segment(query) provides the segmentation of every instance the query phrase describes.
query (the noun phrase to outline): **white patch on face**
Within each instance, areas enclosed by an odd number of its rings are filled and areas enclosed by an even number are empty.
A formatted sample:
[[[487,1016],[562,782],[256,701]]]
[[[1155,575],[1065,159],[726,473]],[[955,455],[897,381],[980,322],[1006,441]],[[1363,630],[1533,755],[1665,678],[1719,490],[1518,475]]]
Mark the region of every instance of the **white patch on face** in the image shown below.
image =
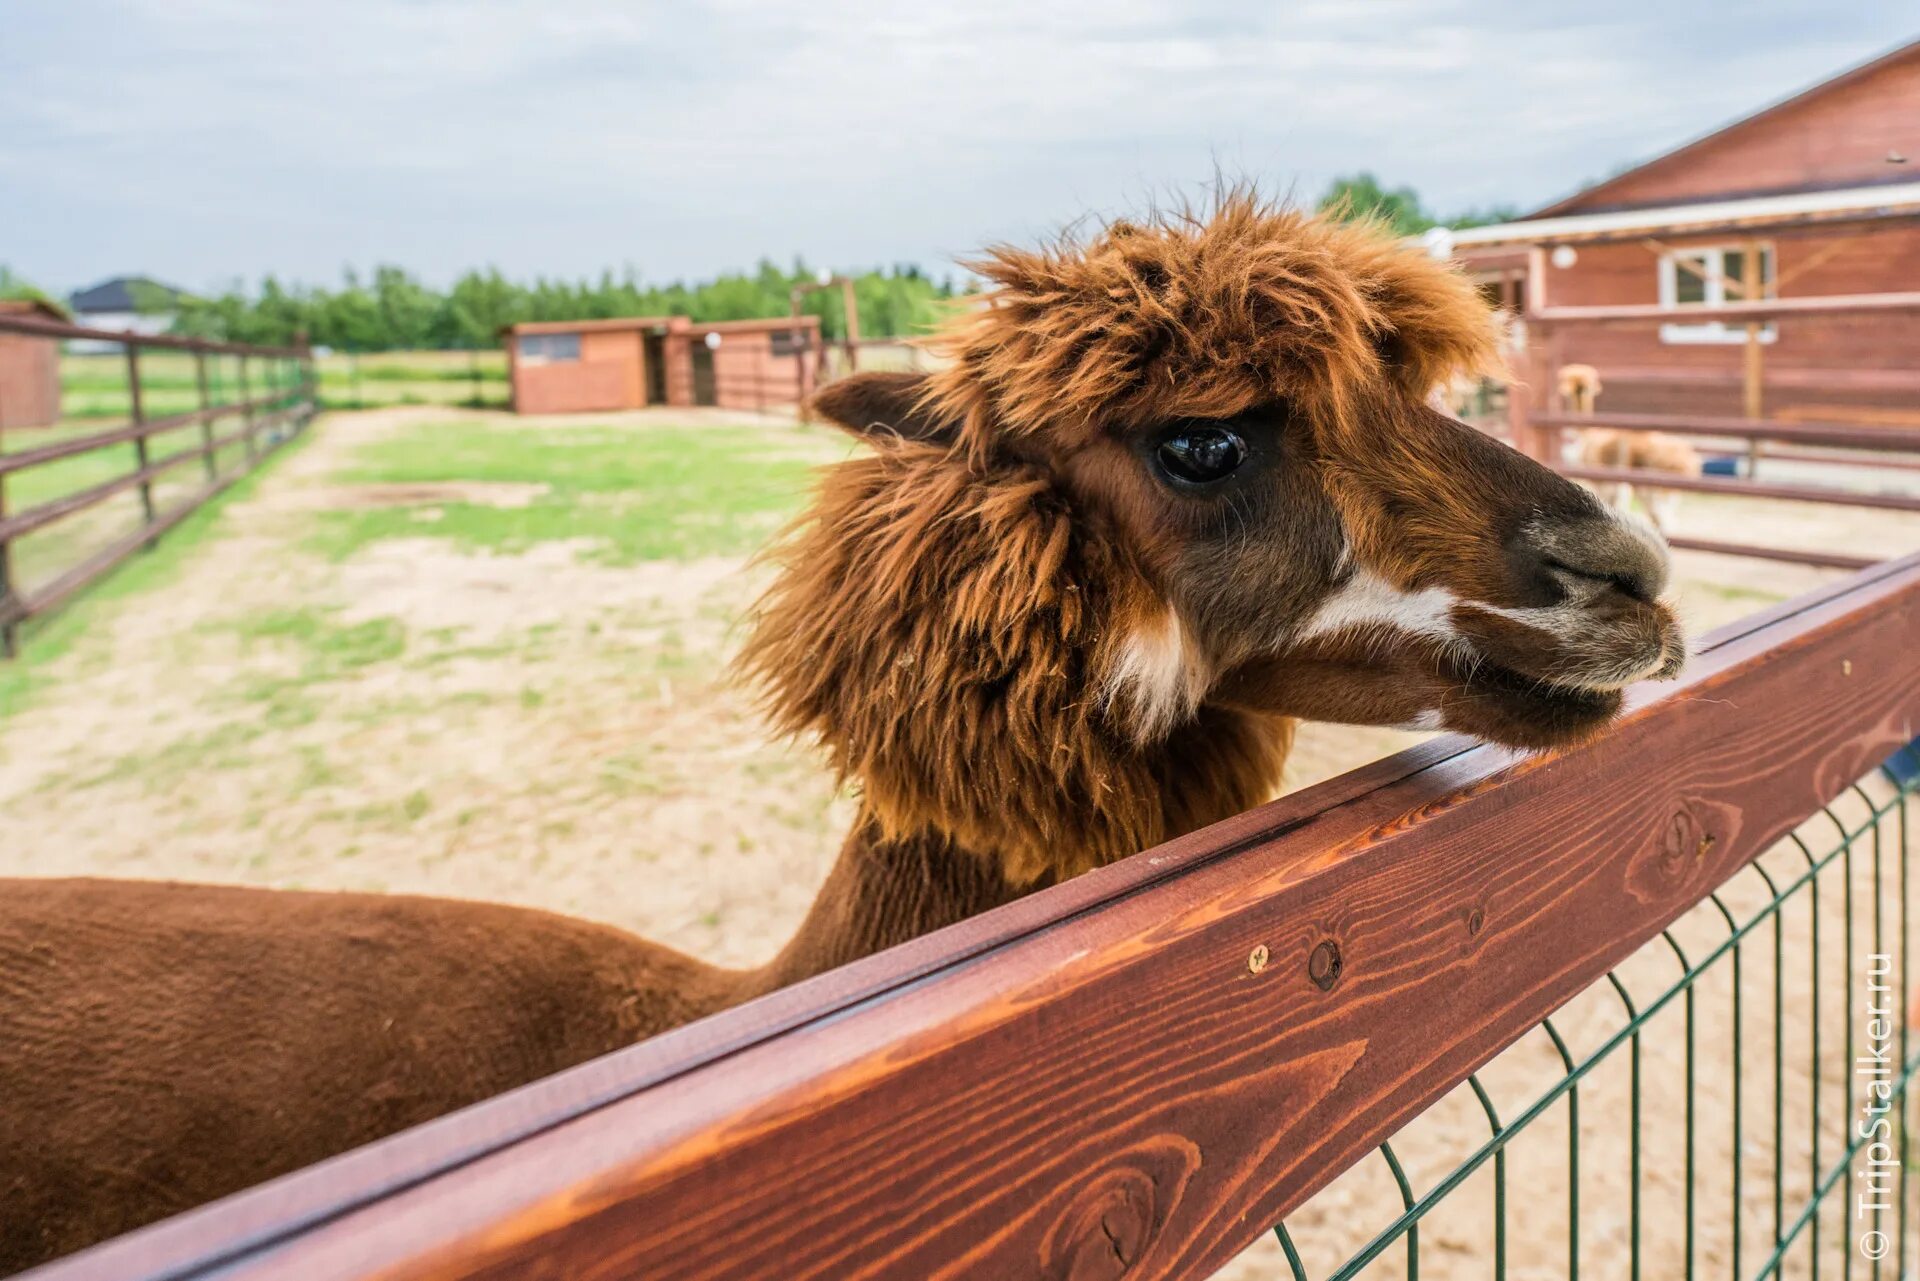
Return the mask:
[[[1344,631],[1381,629],[1422,636],[1453,646],[1461,640],[1450,618],[1458,598],[1444,588],[1433,587],[1410,592],[1396,586],[1370,570],[1363,569],[1355,573],[1341,588],[1324,600],[1297,635],[1301,641]]]
[[[1190,717],[1204,696],[1208,680],[1207,664],[1187,636],[1176,612],[1169,606],[1159,618],[1143,620],[1135,626],[1120,648],[1119,658],[1107,683],[1108,703],[1124,705],[1134,734],[1143,742],[1159,739],[1180,722]]]

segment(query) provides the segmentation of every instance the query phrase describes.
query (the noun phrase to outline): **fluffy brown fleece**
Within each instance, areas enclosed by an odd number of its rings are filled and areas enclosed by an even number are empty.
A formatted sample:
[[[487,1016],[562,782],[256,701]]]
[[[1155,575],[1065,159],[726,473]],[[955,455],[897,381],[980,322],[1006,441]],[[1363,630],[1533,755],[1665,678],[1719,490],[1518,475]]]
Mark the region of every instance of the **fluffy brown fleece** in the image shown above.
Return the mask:
[[[989,451],[1002,432],[1042,434],[1075,444],[1106,428],[1187,418],[1227,418],[1279,397],[1316,409],[1332,424],[1352,428],[1356,392],[1385,386],[1417,401],[1455,373],[1493,371],[1499,363],[1491,313],[1462,275],[1365,221],[1343,222],[1263,202],[1248,191],[1231,191],[1205,214],[1186,210],[1143,224],[1117,221],[1083,244],[1068,240],[1039,251],[1000,246],[969,266],[991,283],[990,305],[936,336],[932,345],[953,362],[931,378],[927,400],[934,415],[959,421],[971,448]]]
[[[1115,715],[1105,688],[1124,632],[1116,624],[1155,607],[1156,596],[1124,547],[1075,514],[1053,478],[1032,464],[968,465],[947,447],[882,436],[871,455],[840,463],[827,477],[807,520],[778,553],[787,565],[759,610],[741,662],[768,689],[771,713],[782,730],[818,735],[842,777],[855,780],[888,839],[930,831],[998,861],[1014,884],[1070,876],[1256,803],[1272,792],[1291,737],[1290,721],[1219,710],[1177,727],[1171,740],[1140,745]],[[822,406],[830,415],[855,414],[828,393]]]

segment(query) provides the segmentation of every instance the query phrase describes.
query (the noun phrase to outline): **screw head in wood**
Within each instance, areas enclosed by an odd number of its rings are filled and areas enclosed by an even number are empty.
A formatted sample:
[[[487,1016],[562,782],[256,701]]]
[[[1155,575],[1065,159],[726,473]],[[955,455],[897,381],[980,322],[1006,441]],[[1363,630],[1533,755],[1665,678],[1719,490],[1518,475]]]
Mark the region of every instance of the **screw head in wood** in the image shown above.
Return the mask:
[[[1250,973],[1259,974],[1265,969],[1270,959],[1270,953],[1267,945],[1261,944],[1254,947],[1248,957],[1247,966]]]

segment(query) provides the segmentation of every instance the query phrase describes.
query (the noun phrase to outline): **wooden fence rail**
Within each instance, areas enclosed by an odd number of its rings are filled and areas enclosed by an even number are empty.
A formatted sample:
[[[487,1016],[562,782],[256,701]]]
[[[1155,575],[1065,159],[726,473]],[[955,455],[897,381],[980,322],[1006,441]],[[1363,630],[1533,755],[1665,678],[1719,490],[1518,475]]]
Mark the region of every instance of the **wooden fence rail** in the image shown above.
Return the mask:
[[[51,343],[73,338],[119,343],[125,352],[129,421],[121,426],[0,453],[0,656],[14,656],[17,630],[25,621],[53,610],[167,532],[239,478],[309,421],[314,411],[316,385],[312,355],[308,349],[261,346],[93,329],[32,317],[0,315],[0,332],[43,338]],[[27,587],[16,580],[14,543],[129,491],[139,495],[139,526],[80,556],[44,582]],[[11,512],[6,493],[9,478],[121,445],[131,445],[131,466],[126,472]],[[141,355],[150,349],[192,354],[198,409],[156,416],[146,414]],[[154,482],[198,460],[203,482],[170,506],[156,500]],[[237,357],[238,399],[214,402],[208,357]],[[151,452],[154,439],[195,425],[200,428],[198,441],[156,459]],[[249,394],[248,361],[260,361],[268,386],[266,395]],[[222,472],[218,455],[232,446],[240,446],[245,462]],[[230,418],[240,419],[239,429],[216,435],[215,424]],[[11,433],[31,438],[33,429]]]
[[[1623,724],[1593,744],[1539,757],[1444,738],[903,946],[49,1267],[41,1281],[180,1278],[657,1278],[1204,1277],[1570,998],[1597,980],[1913,735],[1920,724],[1920,557],[1885,564],[1712,634],[1680,682],[1634,690]]]

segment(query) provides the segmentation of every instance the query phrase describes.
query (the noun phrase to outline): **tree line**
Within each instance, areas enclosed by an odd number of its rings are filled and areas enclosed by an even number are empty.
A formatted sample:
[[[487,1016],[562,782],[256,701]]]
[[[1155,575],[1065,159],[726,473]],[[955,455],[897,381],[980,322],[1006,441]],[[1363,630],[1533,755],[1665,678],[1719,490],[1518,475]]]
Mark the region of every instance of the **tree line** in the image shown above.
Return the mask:
[[[1515,220],[1522,216],[1516,207],[1504,204],[1443,216],[1427,208],[1416,190],[1407,185],[1385,188],[1372,173],[1364,172],[1336,179],[1318,202],[1317,208],[1350,218],[1375,217],[1399,235],[1416,235],[1437,226],[1459,229],[1496,224]]]
[[[789,315],[791,290],[817,278],[801,261],[786,269],[764,259],[753,272],[732,272],[701,283],[647,284],[632,270],[579,280],[537,278],[530,283],[509,279],[496,269],[469,270],[443,291],[398,266],[379,266],[366,278],[349,268],[337,288],[285,283],[272,274],[263,278],[255,292],[238,287],[214,296],[180,298],[174,330],[191,336],[282,346],[302,338],[318,346],[355,351],[493,347],[503,326],[519,322],[680,315],[701,323]],[[941,303],[957,294],[953,278],[934,279],[913,264],[865,271],[853,277],[861,334],[869,338],[924,334],[943,314]],[[1463,228],[1517,217],[1510,206],[1441,217],[1426,208],[1412,187],[1386,188],[1368,171],[1334,180],[1317,205],[1342,217],[1374,217],[1404,236],[1439,225]],[[811,292],[803,301],[803,311],[820,317],[825,335],[836,340],[846,332],[841,293],[836,289]],[[30,283],[0,265],[0,297],[46,297]],[[161,299],[142,305],[165,310],[171,300]]]
[[[788,271],[764,260],[753,273],[730,273],[702,283],[645,284],[633,273],[603,273],[598,279],[513,281],[494,269],[468,271],[445,290],[435,289],[398,266],[380,266],[365,280],[349,269],[339,287],[287,286],[269,274],[253,295],[236,289],[218,296],[183,300],[175,324],[176,332],[240,342],[286,344],[301,336],[317,346],[359,351],[496,346],[500,329],[512,323],[675,315],[706,322],[790,315],[790,291],[817,278],[800,262]],[[955,293],[952,280],[934,281],[913,265],[870,271],[852,277],[862,336],[896,336],[924,332],[940,315],[939,303]],[[836,339],[844,334],[843,306],[838,289],[812,292],[803,299],[802,311],[821,317],[823,332]]]

